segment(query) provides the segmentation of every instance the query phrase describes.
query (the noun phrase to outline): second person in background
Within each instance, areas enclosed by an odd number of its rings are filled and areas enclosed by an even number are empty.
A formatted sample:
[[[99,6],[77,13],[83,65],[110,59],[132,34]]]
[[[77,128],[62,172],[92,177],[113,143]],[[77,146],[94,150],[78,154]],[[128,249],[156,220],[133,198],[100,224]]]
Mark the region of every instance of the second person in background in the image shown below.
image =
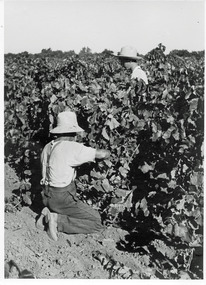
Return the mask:
[[[124,46],[126,47],[122,47],[120,52],[117,55],[120,60],[122,65],[127,69],[130,69],[132,72],[131,79],[136,79],[134,78],[140,79],[144,81],[146,85],[148,84],[148,80],[145,70],[144,72],[140,66],[139,61],[143,59],[141,58],[143,57],[137,56],[137,51],[134,47],[128,46]]]

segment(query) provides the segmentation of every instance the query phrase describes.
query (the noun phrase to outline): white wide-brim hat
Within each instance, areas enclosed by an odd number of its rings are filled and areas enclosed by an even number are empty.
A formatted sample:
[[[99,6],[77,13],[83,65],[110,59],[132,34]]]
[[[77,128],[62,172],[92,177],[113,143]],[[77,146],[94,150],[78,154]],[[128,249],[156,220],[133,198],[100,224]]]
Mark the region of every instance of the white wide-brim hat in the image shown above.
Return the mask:
[[[141,56],[137,56],[137,51],[134,47],[128,46],[124,46],[126,47],[122,47],[120,51],[117,55],[118,57],[123,58],[139,59],[143,59],[142,58]]]
[[[56,127],[51,130],[50,129],[50,133],[55,134],[74,133],[81,132],[85,131],[78,125],[76,114],[73,112],[69,111],[66,111],[59,113],[57,117],[57,127]]]

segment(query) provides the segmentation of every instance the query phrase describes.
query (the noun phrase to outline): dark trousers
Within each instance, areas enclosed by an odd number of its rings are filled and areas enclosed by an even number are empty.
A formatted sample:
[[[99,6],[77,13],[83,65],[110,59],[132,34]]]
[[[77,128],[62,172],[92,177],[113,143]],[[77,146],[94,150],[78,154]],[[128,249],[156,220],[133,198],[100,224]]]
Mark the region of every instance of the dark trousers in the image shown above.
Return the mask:
[[[44,190],[42,191],[43,203],[48,208],[52,211],[58,214],[58,219],[57,226],[59,232],[64,232],[69,234],[73,234],[78,233],[85,234],[97,232],[103,228],[101,222],[101,218],[98,212],[79,200],[76,196],[76,187],[73,181],[69,186],[62,188],[53,187],[49,186],[45,186]]]

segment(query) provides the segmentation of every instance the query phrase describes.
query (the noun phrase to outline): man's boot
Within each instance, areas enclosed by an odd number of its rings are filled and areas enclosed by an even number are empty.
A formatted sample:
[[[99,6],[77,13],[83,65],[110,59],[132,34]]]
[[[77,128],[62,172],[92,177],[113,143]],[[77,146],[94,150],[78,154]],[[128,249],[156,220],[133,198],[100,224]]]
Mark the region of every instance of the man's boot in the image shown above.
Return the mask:
[[[46,206],[42,211],[40,216],[36,222],[36,228],[40,230],[44,230],[45,226],[44,225],[44,219],[47,214],[49,211],[49,210]]]
[[[47,233],[51,239],[52,239],[56,241],[58,240],[57,233],[58,233],[57,228],[57,222],[58,214],[56,213],[52,213],[49,211],[45,211],[46,213],[45,218],[45,222],[49,224],[48,225]]]

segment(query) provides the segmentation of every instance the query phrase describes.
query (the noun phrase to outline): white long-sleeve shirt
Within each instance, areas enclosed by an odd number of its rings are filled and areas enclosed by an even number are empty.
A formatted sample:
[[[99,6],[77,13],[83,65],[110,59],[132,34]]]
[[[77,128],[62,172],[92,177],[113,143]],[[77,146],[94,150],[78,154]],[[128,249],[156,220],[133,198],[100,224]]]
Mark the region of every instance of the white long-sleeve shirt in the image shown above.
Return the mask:
[[[142,70],[140,66],[139,66],[135,67],[135,68],[132,73],[131,79],[136,79],[134,78],[141,79],[147,84],[148,84],[148,81],[147,76],[145,72],[145,71]]]
[[[42,173],[42,180],[47,182],[50,186],[57,187],[64,187],[68,185],[75,179],[76,175],[75,167],[76,167],[87,162],[91,162],[95,161],[95,157],[96,149],[89,147],[87,147],[80,143],[72,141],[58,141],[56,142],[52,141],[45,146],[43,150],[41,155]]]

